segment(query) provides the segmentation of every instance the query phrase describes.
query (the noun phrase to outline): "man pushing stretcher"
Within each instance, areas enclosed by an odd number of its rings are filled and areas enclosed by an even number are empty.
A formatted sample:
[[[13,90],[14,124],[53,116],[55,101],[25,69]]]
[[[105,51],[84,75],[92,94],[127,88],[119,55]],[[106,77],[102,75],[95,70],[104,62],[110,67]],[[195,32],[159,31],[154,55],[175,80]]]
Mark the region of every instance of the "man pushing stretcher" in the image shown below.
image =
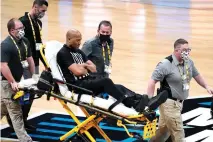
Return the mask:
[[[123,89],[118,89],[118,86],[115,85],[111,79],[107,78],[97,78],[90,77],[90,73],[96,72],[96,67],[91,61],[87,59],[86,55],[79,49],[81,42],[82,37],[80,32],[74,29],[67,31],[66,38],[66,43],[60,50],[57,55],[57,62],[60,68],[67,83],[73,84],[90,90],[94,92],[95,96],[101,93],[107,93],[113,97],[118,100],[108,109],[112,110],[117,104],[122,102],[124,105],[131,108],[132,107],[138,112],[143,112],[145,108],[145,107],[149,107],[149,109],[153,110],[157,108],[158,106],[166,101],[168,94],[166,90],[162,93],[150,99],[149,99],[147,95],[140,95],[132,91],[121,85],[122,86],[119,87]],[[68,86],[69,90],[72,91],[73,89]]]

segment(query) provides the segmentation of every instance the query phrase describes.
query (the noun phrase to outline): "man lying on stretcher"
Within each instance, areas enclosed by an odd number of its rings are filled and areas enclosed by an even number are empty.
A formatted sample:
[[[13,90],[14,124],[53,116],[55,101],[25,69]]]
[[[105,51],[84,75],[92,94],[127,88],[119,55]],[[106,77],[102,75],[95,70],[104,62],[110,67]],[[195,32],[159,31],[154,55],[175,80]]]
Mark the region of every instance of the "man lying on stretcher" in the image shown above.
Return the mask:
[[[101,93],[107,93],[113,97],[119,102],[121,102],[126,106],[131,108],[132,106],[137,112],[141,112],[145,109],[146,105],[150,107],[149,104],[151,104],[151,109],[155,109],[161,104],[165,102],[168,96],[167,92],[162,93],[153,98],[149,99],[147,95],[141,95],[134,92],[121,85],[115,85],[111,79],[107,78],[94,78],[90,77],[90,72],[96,72],[96,66],[89,60],[88,60],[86,56],[79,48],[82,39],[81,34],[79,31],[72,29],[67,32],[66,37],[66,42],[57,55],[57,62],[60,67],[64,77],[67,83],[70,83],[90,90],[94,92],[95,96]],[[69,90],[73,89],[68,86]],[[113,108],[111,106],[110,110]]]

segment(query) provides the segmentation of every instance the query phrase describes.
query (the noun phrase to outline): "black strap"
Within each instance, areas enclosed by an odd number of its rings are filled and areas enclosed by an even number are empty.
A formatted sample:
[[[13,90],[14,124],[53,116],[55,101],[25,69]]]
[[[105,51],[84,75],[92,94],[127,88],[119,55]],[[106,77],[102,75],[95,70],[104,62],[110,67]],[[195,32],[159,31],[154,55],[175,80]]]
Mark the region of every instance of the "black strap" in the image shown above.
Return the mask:
[[[171,89],[166,79],[167,77],[166,75],[163,80],[163,81],[160,82],[160,86],[159,93],[157,93],[158,95],[161,91],[166,90],[167,90],[169,94],[169,97],[172,97],[172,94]],[[164,59],[166,59],[171,62],[170,63],[174,62],[173,61],[172,55],[169,56]]]
[[[168,98],[174,100],[174,101],[178,101],[182,103],[183,101],[184,100],[180,100],[169,95]]]
[[[75,103],[77,106],[80,101],[82,94],[81,92],[79,95],[78,93],[77,101]]]
[[[169,56],[164,59],[166,59],[170,61],[171,64],[173,61],[172,55]]]
[[[108,109],[108,111],[112,112],[112,109],[120,103],[126,98],[127,98],[127,95],[125,95],[111,105]]]

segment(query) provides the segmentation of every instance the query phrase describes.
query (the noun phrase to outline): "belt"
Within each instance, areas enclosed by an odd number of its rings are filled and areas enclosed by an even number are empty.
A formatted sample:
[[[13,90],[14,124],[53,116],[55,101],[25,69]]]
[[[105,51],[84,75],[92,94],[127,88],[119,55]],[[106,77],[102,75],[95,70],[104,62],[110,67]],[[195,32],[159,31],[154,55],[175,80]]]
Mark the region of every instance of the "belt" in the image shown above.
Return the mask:
[[[169,96],[168,98],[173,100],[176,101],[180,102],[181,104],[183,101],[184,100],[180,100],[176,98]]]

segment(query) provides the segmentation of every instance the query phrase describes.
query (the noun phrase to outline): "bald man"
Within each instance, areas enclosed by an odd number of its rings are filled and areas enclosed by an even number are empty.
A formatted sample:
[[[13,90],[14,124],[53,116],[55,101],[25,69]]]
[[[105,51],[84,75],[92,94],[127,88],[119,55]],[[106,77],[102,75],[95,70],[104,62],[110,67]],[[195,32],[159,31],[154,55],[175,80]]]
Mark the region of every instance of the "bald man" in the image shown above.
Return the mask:
[[[96,67],[91,61],[87,59],[86,55],[79,49],[81,42],[82,37],[80,32],[74,29],[67,31],[66,38],[66,43],[58,53],[57,56],[57,61],[67,82],[90,90],[94,92],[95,95],[97,95],[104,92],[109,94],[113,97],[118,100],[118,103],[121,102],[126,106],[129,107],[133,107],[136,111],[140,112],[144,111],[144,108],[148,105],[149,101],[150,101],[154,102],[153,107],[154,105],[153,110],[154,109],[164,102],[166,97],[167,93],[160,95],[157,97],[150,100],[149,99],[147,95],[139,95],[135,93],[131,93],[133,94],[127,96],[126,94],[119,90],[118,90],[116,86],[111,79],[107,78],[99,78],[95,79],[91,77],[90,78],[90,73],[92,73],[97,72]],[[68,86],[69,90],[72,90],[72,88]],[[113,107],[113,106],[109,108],[110,111]]]
[[[28,67],[31,72],[31,74],[33,74],[35,69],[34,66],[34,62],[31,53],[29,41],[25,38],[24,37],[24,28],[22,23],[18,20],[13,18],[13,19],[9,20],[7,25],[8,29],[9,35],[1,44],[1,74],[2,78],[1,83],[1,118],[8,114],[9,112],[10,119],[11,117],[13,127],[18,138],[21,142],[31,142],[32,140],[30,136],[27,133],[24,127],[23,117],[21,107],[18,101],[16,99],[15,101],[11,99],[13,94],[17,91],[18,91],[18,82],[20,81],[23,74],[23,70]]]

